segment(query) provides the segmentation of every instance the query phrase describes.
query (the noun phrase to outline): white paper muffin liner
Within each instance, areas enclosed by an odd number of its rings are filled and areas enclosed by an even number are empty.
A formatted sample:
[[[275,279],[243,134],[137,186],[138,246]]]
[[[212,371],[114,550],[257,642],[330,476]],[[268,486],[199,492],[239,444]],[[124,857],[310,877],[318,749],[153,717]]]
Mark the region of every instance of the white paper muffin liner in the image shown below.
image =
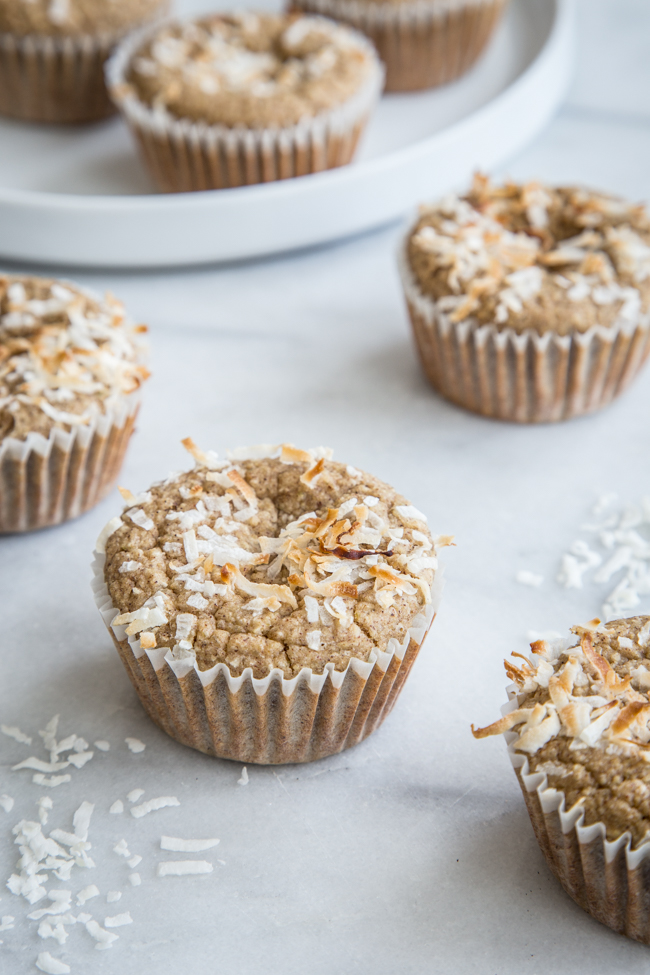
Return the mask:
[[[21,532],[56,525],[80,515],[98,503],[112,488],[121,466],[134,426],[139,404],[139,396],[135,395],[123,398],[118,405],[88,424],[75,428],[70,432],[55,427],[48,438],[39,433],[30,432],[24,440],[8,437],[0,441],[0,533]]]
[[[548,786],[548,779],[545,773],[530,773],[527,756],[513,750],[518,734],[509,731],[506,735],[509,755],[523,794],[537,840],[552,872],[575,902],[597,920],[619,933],[646,944],[650,944],[650,840],[633,849],[631,835],[626,832],[614,841],[607,841],[605,823],[584,825],[585,812],[578,804],[567,811],[564,793]],[[508,688],[509,702],[502,709],[503,715],[518,707],[517,688],[514,684]]]
[[[403,641],[389,640],[389,652],[379,652],[368,662],[353,658],[344,672],[336,670],[331,662],[319,676],[306,667],[294,678],[286,679],[280,669],[273,669],[266,678],[254,678],[251,667],[235,678],[223,662],[206,671],[200,671],[194,660],[174,660],[168,648],[142,649],[139,638],[126,636],[126,627],[110,625],[119,611],[113,604],[104,577],[105,555],[94,553],[92,587],[96,603],[146,713],[162,730],[183,744],[210,755],[246,763],[266,765],[309,762],[335,754],[362,741],[378,727],[391,710],[436,615],[443,586],[442,572],[438,568],[432,588],[432,602],[415,618]]]
[[[425,89],[447,83],[461,76],[475,63],[490,39],[504,9],[506,0],[404,0],[400,3],[383,0],[291,0],[291,7],[304,12],[317,13],[352,26],[371,39],[386,67],[386,91],[404,91]]]
[[[115,107],[108,93],[104,75],[104,66],[112,51],[125,35],[124,30],[120,34],[104,32],[96,35],[62,36],[31,34],[22,36],[8,32],[0,33],[0,114],[19,119],[48,123],[79,123],[97,121],[115,113]],[[168,10],[168,0],[161,0],[155,20]]]
[[[407,237],[398,255],[399,269],[416,344],[425,373],[436,390],[455,404],[488,417],[523,423],[560,421],[591,413],[605,406],[626,389],[644,364],[650,352],[650,315],[644,314],[636,323],[623,321],[610,327],[595,326],[584,332],[575,331],[563,336],[551,331],[541,335],[533,328],[520,332],[490,324],[481,325],[472,318],[454,324],[433,298],[422,293],[409,265],[407,254]]]
[[[0,35],[0,114],[14,118],[47,123],[74,123],[95,121],[114,114],[115,108],[108,94],[104,78],[104,64],[118,41],[114,36],[55,37],[47,35],[33,35],[21,36],[5,33]]]
[[[138,144],[144,162],[155,184],[162,192],[179,192],[238,187],[315,173],[347,164],[352,159],[361,134],[381,94],[384,72],[373,48],[361,34],[358,41],[371,57],[371,71],[363,86],[346,102],[313,118],[303,120],[293,126],[260,128],[230,127],[174,118],[164,110],[153,109],[141,101],[125,81],[131,57],[152,32],[150,27],[137,32],[122,42],[106,66],[107,83],[114,101],[127,122]]]

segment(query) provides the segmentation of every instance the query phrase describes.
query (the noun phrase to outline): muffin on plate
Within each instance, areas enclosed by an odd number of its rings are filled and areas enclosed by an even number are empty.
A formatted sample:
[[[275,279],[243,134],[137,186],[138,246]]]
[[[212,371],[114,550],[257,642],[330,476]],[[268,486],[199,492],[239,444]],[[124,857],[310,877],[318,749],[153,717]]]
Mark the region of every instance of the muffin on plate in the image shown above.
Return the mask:
[[[507,676],[515,682],[509,689],[510,704],[503,709],[503,717],[491,726],[472,730],[476,738],[506,733],[509,751],[539,843],[550,868],[570,896],[598,921],[631,938],[650,944],[650,869],[650,617],[639,616],[603,624],[597,619],[571,629],[577,639],[533,642],[529,658],[515,653],[516,663],[505,663]]]
[[[368,736],[390,711],[434,618],[440,587],[436,548],[452,539],[432,539],[424,516],[391,487],[373,476],[332,460],[325,448],[303,451],[286,444],[234,450],[224,462],[212,452],[203,453],[189,439],[183,442],[197,461],[193,470],[174,475],[137,497],[126,493],[127,508],[106,526],[96,547],[94,590],[97,605],[147,714],[167,733],[184,744],[214,756],[262,764],[306,762],[341,751]]]
[[[291,0],[291,8],[323,15],[348,24],[367,35],[372,41],[386,67],[386,90],[393,92],[427,89],[456,80],[472,67],[487,45],[506,5],[506,0]]]
[[[309,174],[344,165],[352,159],[357,143],[382,90],[383,71],[372,45],[360,34],[322,18],[235,12],[146,30],[123,43],[107,67],[107,77],[113,98],[131,128],[153,180],[161,190],[172,192],[236,187]]]
[[[132,433],[139,402],[139,389],[148,374],[142,363],[144,326],[135,326],[125,317],[122,305],[108,294],[103,300],[68,282],[3,274],[0,278],[0,532],[18,532],[55,525],[81,514],[97,503],[112,488]]]
[[[115,110],[107,92],[104,77],[104,63],[115,45],[125,34],[167,10],[167,0],[33,0],[0,0],[0,113],[14,118],[41,122],[70,123],[90,122],[113,114]]]
[[[438,392],[456,404],[490,417],[521,422],[557,421],[593,412],[611,401],[628,386],[648,357],[650,309],[650,225],[647,210],[619,198],[582,188],[545,186],[538,183],[496,185],[479,175],[465,198],[452,195],[422,210],[408,232],[400,256],[400,270],[416,344],[427,376]]]

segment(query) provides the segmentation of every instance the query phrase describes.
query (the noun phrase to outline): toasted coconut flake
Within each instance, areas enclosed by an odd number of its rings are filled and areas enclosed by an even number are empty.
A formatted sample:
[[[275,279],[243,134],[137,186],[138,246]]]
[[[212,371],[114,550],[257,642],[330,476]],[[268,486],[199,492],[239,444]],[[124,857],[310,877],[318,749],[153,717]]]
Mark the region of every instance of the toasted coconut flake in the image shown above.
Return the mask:
[[[190,437],[182,439],[181,443],[196,461],[197,466],[201,467],[205,467],[209,469],[215,470],[228,465],[224,462],[219,461],[216,453],[212,451],[205,452],[201,450]]]
[[[257,495],[253,489],[245,480],[237,470],[233,469],[228,471],[226,475],[247,502],[250,508],[257,509],[258,503]]]
[[[289,586],[264,584],[251,582],[241,572],[237,565],[227,564],[221,569],[221,577],[223,582],[228,585],[233,585],[241,591],[250,596],[263,598],[274,597],[281,603],[285,603],[298,610],[297,600]]]
[[[301,450],[290,444],[282,444],[280,458],[281,462],[287,464],[298,464],[300,463],[313,464],[314,458],[311,452]]]
[[[300,482],[310,488],[314,486],[319,477],[323,474],[324,468],[324,461],[321,457],[315,464],[300,477]]]
[[[511,730],[518,725],[527,722],[533,712],[533,708],[520,708],[510,712],[490,725],[482,728],[475,728],[472,723],[471,730],[473,735],[476,739],[480,739],[496,735],[499,735]]]

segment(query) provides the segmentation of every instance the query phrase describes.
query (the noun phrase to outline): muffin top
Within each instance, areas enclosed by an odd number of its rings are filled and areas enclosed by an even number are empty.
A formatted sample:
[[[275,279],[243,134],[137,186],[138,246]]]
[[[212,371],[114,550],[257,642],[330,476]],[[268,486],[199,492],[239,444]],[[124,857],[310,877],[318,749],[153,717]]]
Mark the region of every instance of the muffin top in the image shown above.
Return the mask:
[[[0,0],[0,32],[8,32],[22,36],[31,34],[48,35],[87,35],[110,34],[120,35],[149,19],[167,6],[167,0]]]
[[[437,308],[456,323],[465,321],[521,331],[528,329],[561,334],[585,331],[594,326],[633,326],[650,311],[650,223],[647,210],[620,199],[581,188],[545,186],[539,183],[494,185],[485,177],[478,174],[467,197],[450,196],[431,207],[424,207],[407,243],[408,261],[420,292],[436,301]]]
[[[289,679],[306,667],[319,674],[329,662],[342,671],[353,657],[367,662],[379,651],[392,650],[391,639],[402,641],[417,615],[431,602],[431,585],[437,565],[436,549],[424,516],[384,481],[333,460],[328,449],[299,450],[288,444],[232,451],[229,461],[221,462],[214,453],[202,453],[189,439],[183,442],[197,460],[194,470],[174,475],[137,497],[123,490],[127,505],[121,517],[111,521],[100,537],[96,550],[105,552],[105,578],[114,607],[119,611],[112,625],[126,625],[128,636],[139,635],[141,648],[168,647],[174,659],[193,659],[201,671],[223,662],[235,676],[250,666],[255,677],[265,677],[276,667]],[[441,538],[437,544],[450,544],[450,538]]]
[[[120,86],[119,98],[130,92],[149,106],[172,117],[213,124],[250,127],[289,126],[333,108],[348,100],[368,82],[380,75],[377,58],[367,40],[351,29],[319,17],[243,13],[211,16],[197,21],[170,24],[160,28],[136,51],[128,66],[125,86]]]
[[[527,756],[531,773],[545,773],[549,786],[565,794],[567,811],[579,803],[585,809],[585,825],[604,822],[609,840],[615,840],[628,830],[636,847],[650,834],[650,617],[640,616],[601,624],[599,620],[571,629],[579,641],[539,641],[532,644],[530,659],[516,653],[517,665],[505,661],[506,673],[516,683],[518,707],[487,728],[472,730],[476,738],[515,730],[514,749]]]
[[[125,319],[123,306],[109,294],[102,300],[67,282],[37,278],[2,275],[0,279],[0,442],[7,437],[23,439],[32,431],[48,437],[54,427],[69,431],[92,421],[95,417],[120,404],[124,397],[137,389],[149,374],[138,360],[142,352],[143,325],[135,326]]]

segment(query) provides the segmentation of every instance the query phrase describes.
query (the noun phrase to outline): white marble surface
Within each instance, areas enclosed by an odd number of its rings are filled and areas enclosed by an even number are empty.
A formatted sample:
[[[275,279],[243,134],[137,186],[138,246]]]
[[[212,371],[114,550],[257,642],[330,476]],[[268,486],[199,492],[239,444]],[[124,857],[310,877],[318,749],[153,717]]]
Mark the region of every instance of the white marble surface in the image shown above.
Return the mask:
[[[150,322],[154,373],[121,482],[135,489],[185,463],[180,437],[215,447],[284,439],[300,444],[329,443],[338,457],[371,470],[398,486],[429,514],[433,529],[457,534],[458,547],[446,553],[447,588],[439,618],[397,706],[383,728],[356,750],[311,766],[249,769],[249,785],[239,786],[240,766],[208,759],[171,741],[147,721],[96,613],[88,587],[90,550],[98,531],[119,506],[116,495],[76,522],[41,534],[0,541],[0,720],[35,735],[53,713],[61,713],[61,732],[108,739],[112,745],[51,795],[55,805],[48,826],[71,827],[70,815],[84,798],[97,803],[90,835],[98,867],[58,887],[76,890],[95,882],[103,893],[85,907],[99,920],[129,910],[134,920],[110,951],[96,952],[86,931],[74,927],[65,946],[39,939],[25,903],[2,891],[0,915],[14,915],[15,927],[0,934],[0,970],[7,975],[32,972],[38,951],[48,950],[80,973],[177,975],[181,971],[282,975],[429,973],[507,975],[647,973],[650,951],[607,930],[582,912],[557,886],[539,852],[501,740],[473,741],[468,724],[495,719],[504,698],[503,656],[525,646],[528,629],[562,629],[597,613],[601,590],[565,591],[554,582],[559,559],[598,494],[612,489],[631,502],[650,490],[647,418],[650,407],[650,380],[647,371],[625,397],[598,416],[555,427],[521,428],[475,418],[440,401],[422,379],[410,342],[393,259],[396,228],[355,241],[279,260],[183,273],[76,276],[124,297],[134,314]],[[650,196],[650,72],[645,51],[650,15],[646,0],[582,0],[578,7],[581,41],[575,82],[568,104],[537,142],[507,167],[514,176],[582,180],[641,198]],[[17,855],[9,829],[22,817],[32,818],[43,790],[10,766],[35,750],[0,737],[0,791],[16,798],[12,813],[0,812],[0,877],[9,876]],[[221,838],[220,847],[201,856],[216,865],[208,877],[156,878],[160,835]],[[145,798],[175,794],[182,804],[139,820],[107,814],[110,803],[140,785]],[[141,857],[141,887],[129,888],[125,862],[110,851],[123,836]],[[539,570],[546,578],[540,589],[525,588],[513,580],[519,569]],[[123,743],[132,734],[147,742],[146,752],[133,756]],[[123,890],[119,903],[106,904],[107,891]]]

